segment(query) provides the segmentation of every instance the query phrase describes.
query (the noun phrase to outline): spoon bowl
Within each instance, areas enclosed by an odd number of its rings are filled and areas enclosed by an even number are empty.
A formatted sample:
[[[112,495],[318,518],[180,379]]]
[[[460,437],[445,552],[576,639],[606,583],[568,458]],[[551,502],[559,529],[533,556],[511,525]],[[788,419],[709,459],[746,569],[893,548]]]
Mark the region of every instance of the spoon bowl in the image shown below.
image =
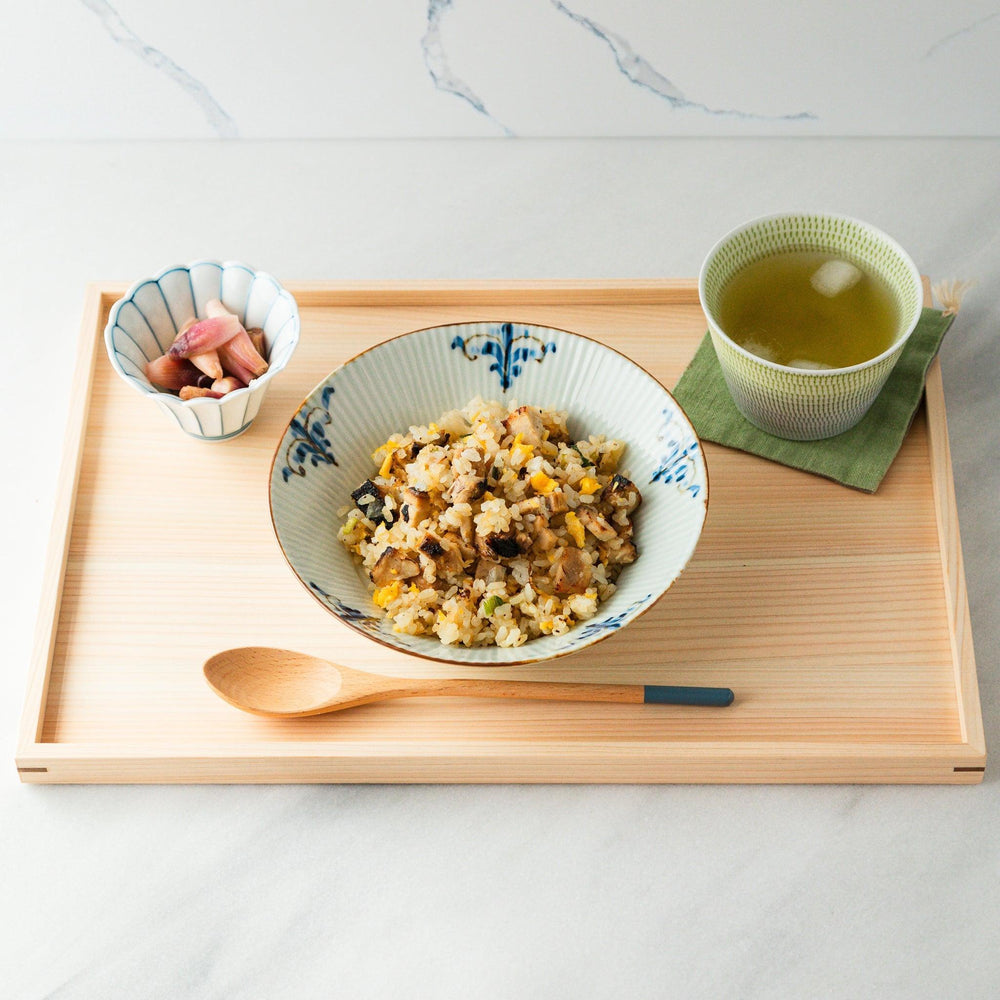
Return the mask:
[[[206,662],[203,670],[208,683],[219,696],[234,706],[256,714],[271,716],[289,716],[312,714],[312,710],[327,711],[324,707],[341,694],[345,669],[327,661],[298,652],[254,647],[219,652]]]
[[[219,697],[243,711],[270,718],[293,718],[321,714],[384,699],[419,696],[503,697],[569,701],[727,706],[735,700],[731,689],[632,684],[602,684],[474,679],[400,678],[364,672],[303,653],[265,647],[243,647],[218,653],[205,662],[203,669],[208,684]]]

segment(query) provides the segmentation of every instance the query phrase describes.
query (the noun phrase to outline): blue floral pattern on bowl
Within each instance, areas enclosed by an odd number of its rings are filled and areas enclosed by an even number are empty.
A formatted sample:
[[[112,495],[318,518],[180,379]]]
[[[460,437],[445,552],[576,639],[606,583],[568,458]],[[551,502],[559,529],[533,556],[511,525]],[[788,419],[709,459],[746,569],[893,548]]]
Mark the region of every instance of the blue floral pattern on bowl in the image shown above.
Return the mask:
[[[359,610],[346,604],[341,600],[328,593],[314,582],[310,581],[309,588],[320,598],[341,618],[369,632],[381,632],[381,620],[370,613]]]
[[[332,445],[325,432],[332,419],[329,412],[330,398],[335,391],[333,386],[325,386],[321,392],[319,404],[313,405],[304,404],[290,422],[289,429],[292,438],[284,448],[286,464],[282,468],[283,479],[287,482],[291,475],[305,476],[307,460],[315,469],[321,463],[337,466],[337,461],[332,451]]]
[[[524,327],[520,334],[515,335],[513,323],[503,323],[487,332],[476,333],[466,338],[460,335],[454,337],[451,343],[452,350],[461,350],[466,358],[473,361],[480,357],[490,357],[495,358],[488,370],[497,373],[502,391],[506,393],[521,374],[524,366],[531,359],[540,364],[547,353],[555,353],[556,345],[552,340],[547,342]]]
[[[652,598],[652,594],[648,594],[644,597],[633,601],[626,609],[614,615],[598,620],[588,620],[581,628],[579,637],[581,641],[589,639],[607,632],[618,630],[630,620],[638,610],[646,605]]]
[[[662,415],[664,419],[659,438],[664,444],[658,467],[650,479],[650,483],[659,482],[674,484],[693,498],[699,497],[702,491],[703,485],[698,476],[700,453],[700,443],[686,419],[680,421],[677,409],[664,409]]]

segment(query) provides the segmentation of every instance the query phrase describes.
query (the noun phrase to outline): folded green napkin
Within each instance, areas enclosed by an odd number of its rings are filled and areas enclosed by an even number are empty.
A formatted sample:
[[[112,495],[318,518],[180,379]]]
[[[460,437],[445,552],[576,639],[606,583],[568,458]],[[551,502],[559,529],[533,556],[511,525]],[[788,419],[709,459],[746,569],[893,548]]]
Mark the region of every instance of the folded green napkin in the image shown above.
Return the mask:
[[[706,334],[688,368],[682,375],[673,392],[701,438],[750,453],[874,494],[899,450],[922,396],[926,372],[955,316],[926,307],[885,386],[864,418],[853,428],[835,437],[814,441],[790,441],[770,435],[751,424],[739,413],[728,391],[710,336]]]

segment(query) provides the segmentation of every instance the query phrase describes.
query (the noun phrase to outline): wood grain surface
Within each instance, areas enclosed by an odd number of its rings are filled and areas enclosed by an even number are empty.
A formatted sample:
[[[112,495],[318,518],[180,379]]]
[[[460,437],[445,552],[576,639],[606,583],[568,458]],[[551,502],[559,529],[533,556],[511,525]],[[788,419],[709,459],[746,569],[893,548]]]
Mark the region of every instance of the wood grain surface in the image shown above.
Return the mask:
[[[108,310],[123,288],[93,285],[86,300],[65,451],[17,761],[22,780],[45,782],[343,781],[348,782],[980,782],[985,752],[939,370],[932,366],[924,405],[878,493],[871,496],[743,453],[705,444],[711,487],[707,526],[691,564],[658,604],[617,636],[546,666],[464,669],[461,676],[560,681],[702,685],[734,688],[737,703],[726,709],[448,698],[410,699],[368,705],[333,715],[291,720],[262,719],[239,712],[213,695],[202,676],[201,663],[225,647],[257,645],[294,649],[373,671],[416,677],[447,677],[453,668],[386,649],[343,626],[307,595],[282,558],[269,522],[267,489],[271,457],[285,425],[309,390],[333,368],[374,343],[409,330],[459,321],[510,320],[559,326],[608,342],[673,387],[706,329],[693,281],[290,284],[302,311],[302,343],[246,435],[210,445],[184,436],[169,418],[116,378],[100,339]]]

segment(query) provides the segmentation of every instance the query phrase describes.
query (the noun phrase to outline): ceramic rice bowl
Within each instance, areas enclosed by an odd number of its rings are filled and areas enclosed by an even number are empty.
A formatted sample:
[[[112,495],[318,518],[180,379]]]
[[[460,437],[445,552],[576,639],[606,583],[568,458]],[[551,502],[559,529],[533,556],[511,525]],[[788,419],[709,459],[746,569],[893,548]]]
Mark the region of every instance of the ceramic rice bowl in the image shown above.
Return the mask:
[[[518,323],[482,322],[426,328],[379,344],[332,372],[311,392],[288,425],[277,448],[270,473],[270,508],[277,540],[294,573],[316,601],[344,624],[368,637],[407,653],[454,664],[493,665],[538,662],[580,650],[622,629],[660,598],[679,575],[695,550],[707,513],[708,477],[701,445],[681,407],[658,381],[621,354],[593,340],[566,331]],[[643,500],[634,517],[637,560],[623,568],[614,594],[598,606],[596,615],[560,635],[542,636],[515,647],[445,645],[434,635],[398,634],[374,602],[367,574],[336,535],[342,521],[337,512],[352,506],[351,493],[377,471],[371,455],[392,434],[432,422],[447,410],[460,409],[476,397],[502,403],[568,411],[568,429],[574,441],[596,434],[621,439],[628,445],[618,469],[639,487]]]

